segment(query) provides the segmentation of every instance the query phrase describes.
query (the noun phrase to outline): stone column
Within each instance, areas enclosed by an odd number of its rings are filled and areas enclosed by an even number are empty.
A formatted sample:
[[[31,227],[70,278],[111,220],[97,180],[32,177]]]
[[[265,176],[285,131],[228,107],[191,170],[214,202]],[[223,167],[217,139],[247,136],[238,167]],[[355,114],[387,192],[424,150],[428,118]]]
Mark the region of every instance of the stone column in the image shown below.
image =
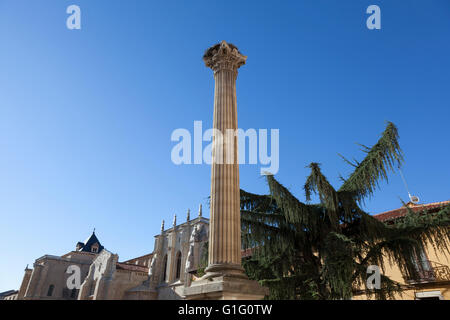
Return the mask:
[[[211,181],[211,205],[208,267],[205,271],[211,276],[222,274],[242,274],[241,261],[240,199],[239,174],[237,136],[234,135],[238,127],[237,120],[236,81],[239,67],[245,64],[247,57],[241,54],[235,46],[222,41],[222,42],[208,49],[203,58],[206,66],[212,69],[214,73],[215,87],[213,129],[218,131],[213,138]]]
[[[206,66],[214,71],[215,87],[213,126],[214,132],[213,138],[211,180],[211,204],[209,238],[209,249],[208,266],[204,277],[185,289],[186,299],[261,299],[268,292],[255,281],[248,280],[241,265],[241,241],[239,173],[237,136],[236,135],[237,124],[236,80],[239,68],[245,64],[247,57],[240,53],[234,45],[222,41],[208,49],[203,58]]]

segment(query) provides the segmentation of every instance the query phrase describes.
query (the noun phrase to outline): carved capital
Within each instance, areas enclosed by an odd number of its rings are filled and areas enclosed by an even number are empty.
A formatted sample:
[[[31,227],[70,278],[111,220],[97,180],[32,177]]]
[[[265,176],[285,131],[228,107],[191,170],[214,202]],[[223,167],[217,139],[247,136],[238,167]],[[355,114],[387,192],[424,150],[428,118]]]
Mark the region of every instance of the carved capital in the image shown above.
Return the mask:
[[[233,44],[223,41],[207,49],[203,57],[206,66],[212,69],[215,73],[222,70],[228,70],[232,71],[237,72],[237,69],[246,63],[247,56],[242,55],[237,48]]]

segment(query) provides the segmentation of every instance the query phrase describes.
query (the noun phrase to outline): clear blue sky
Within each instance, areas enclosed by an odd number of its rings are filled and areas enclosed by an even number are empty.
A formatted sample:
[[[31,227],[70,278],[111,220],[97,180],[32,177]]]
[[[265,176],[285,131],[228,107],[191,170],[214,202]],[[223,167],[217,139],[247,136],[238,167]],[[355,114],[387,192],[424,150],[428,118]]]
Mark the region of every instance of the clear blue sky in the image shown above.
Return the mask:
[[[338,174],[347,175],[351,169],[336,154],[359,159],[363,156],[355,143],[375,144],[388,119],[398,126],[406,161],[403,169],[411,190],[425,202],[449,200],[449,191],[450,41],[450,1],[362,1],[215,1],[73,0],[0,0],[0,291],[19,288],[25,266],[44,254],[60,255],[74,249],[77,241],[83,241],[95,228],[103,245],[123,260],[151,252],[163,218],[170,227],[174,212],[184,222],[188,207],[194,216],[202,202],[209,217],[206,202],[210,189],[210,166],[175,166],[170,159],[172,131],[177,128],[192,129],[194,120],[202,120],[205,127],[211,127],[214,89],[212,71],[204,66],[201,57],[206,48],[221,40],[233,42],[249,59],[240,70],[237,87],[239,128],[280,128],[280,169],[277,178],[303,200],[302,186],[309,171],[304,166],[313,161],[322,163],[323,171],[338,188]],[[375,213],[399,207],[407,195],[399,174],[394,174],[364,209]],[[254,193],[267,193],[265,181],[259,175],[260,166],[241,166],[241,188]],[[370,32],[366,27],[366,9],[371,3],[381,6],[382,30]],[[66,28],[66,8],[72,4],[80,5],[82,12],[82,29],[74,32]]]

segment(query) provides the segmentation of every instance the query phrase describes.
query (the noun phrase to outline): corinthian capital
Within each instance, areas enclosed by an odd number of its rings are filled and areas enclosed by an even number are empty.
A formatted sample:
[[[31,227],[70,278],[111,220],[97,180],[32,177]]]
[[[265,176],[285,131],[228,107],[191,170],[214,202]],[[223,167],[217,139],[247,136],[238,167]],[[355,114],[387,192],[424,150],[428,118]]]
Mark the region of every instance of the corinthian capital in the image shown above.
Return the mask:
[[[238,68],[245,64],[247,57],[241,54],[236,46],[233,45],[233,44],[223,41],[207,49],[203,57],[206,66],[212,69],[215,73],[222,70],[230,70],[236,72]]]

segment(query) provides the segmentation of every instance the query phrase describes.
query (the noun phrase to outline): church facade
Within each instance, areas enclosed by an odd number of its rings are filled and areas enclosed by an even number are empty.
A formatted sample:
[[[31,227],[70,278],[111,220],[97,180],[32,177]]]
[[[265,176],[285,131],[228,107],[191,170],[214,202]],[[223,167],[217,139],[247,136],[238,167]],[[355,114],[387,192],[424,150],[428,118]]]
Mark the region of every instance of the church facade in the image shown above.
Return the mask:
[[[119,263],[119,256],[105,249],[94,232],[85,242],[77,242],[75,250],[62,256],[46,255],[36,259],[32,269],[27,267],[21,286],[17,295],[17,299],[34,300],[148,300],[184,299],[183,292],[185,286],[189,286],[197,271],[206,252],[206,245],[208,240],[209,220],[202,216],[202,209],[200,205],[198,217],[191,219],[189,211],[186,222],[177,225],[175,217],[171,228],[165,230],[163,221],[160,234],[155,235],[154,252]],[[79,284],[77,287],[72,270],[79,270]]]

